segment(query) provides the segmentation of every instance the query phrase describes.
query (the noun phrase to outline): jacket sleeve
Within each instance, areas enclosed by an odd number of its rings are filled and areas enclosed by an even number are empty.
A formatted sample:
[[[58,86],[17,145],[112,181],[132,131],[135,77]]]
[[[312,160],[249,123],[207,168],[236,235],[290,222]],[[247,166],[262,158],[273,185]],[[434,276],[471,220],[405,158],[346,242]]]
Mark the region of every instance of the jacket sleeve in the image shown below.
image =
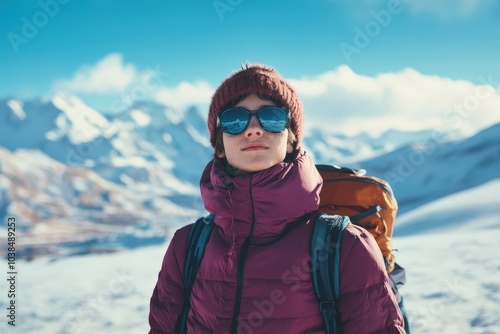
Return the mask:
[[[183,241],[182,235],[184,231],[182,229],[176,232],[169,245],[166,253],[164,257],[161,269],[158,275],[158,280],[153,292],[150,302],[149,322],[150,326],[149,334],[174,333],[175,324],[182,308],[184,287],[182,271],[185,247],[182,247]]]
[[[375,240],[370,233],[359,227],[350,224],[349,228],[344,232],[341,254],[341,270],[339,308],[342,329],[344,334],[357,333],[405,333],[404,328],[403,318],[389,284],[383,258]]]

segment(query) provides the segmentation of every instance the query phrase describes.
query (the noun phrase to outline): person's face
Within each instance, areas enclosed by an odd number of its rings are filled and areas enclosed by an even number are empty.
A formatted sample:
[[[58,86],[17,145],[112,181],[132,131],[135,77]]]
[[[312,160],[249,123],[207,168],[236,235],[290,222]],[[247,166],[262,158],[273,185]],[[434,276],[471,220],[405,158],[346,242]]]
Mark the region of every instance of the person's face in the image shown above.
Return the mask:
[[[288,128],[280,133],[273,133],[265,131],[261,128],[256,116],[252,116],[249,124],[246,130],[240,134],[236,135],[231,135],[223,133],[223,140],[224,152],[218,154],[219,159],[225,157],[230,165],[238,169],[249,172],[253,172],[263,170],[271,167],[283,161],[287,153],[292,153],[293,149],[291,145],[287,143],[288,139]],[[256,111],[265,106],[276,106],[272,101],[261,99],[257,94],[249,94],[246,98],[239,102],[235,107],[241,107],[251,111]]]

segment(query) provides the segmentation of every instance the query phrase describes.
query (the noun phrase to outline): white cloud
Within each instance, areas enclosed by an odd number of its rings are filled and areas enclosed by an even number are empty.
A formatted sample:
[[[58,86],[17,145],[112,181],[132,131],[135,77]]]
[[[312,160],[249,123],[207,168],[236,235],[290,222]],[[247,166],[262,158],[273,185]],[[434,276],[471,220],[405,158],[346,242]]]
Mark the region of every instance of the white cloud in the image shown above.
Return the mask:
[[[328,127],[336,131],[351,134],[366,131],[376,135],[388,129],[417,130],[433,128],[444,131],[458,130],[465,134],[470,134],[492,124],[500,122],[500,83],[487,72],[478,80],[481,84],[424,74],[410,68],[394,73],[383,73],[373,77],[357,74],[349,66],[343,65],[336,69],[313,77],[294,78],[289,80],[299,93],[304,103],[307,127],[315,126]],[[106,93],[120,91],[124,108],[140,98],[152,99],[171,107],[180,112],[193,105],[197,106],[206,111],[215,90],[207,81],[181,82],[175,86],[166,87],[164,80],[167,74],[160,71],[159,67],[140,74],[132,64],[124,64],[120,54],[110,54],[91,67],[85,67],[77,71],[72,79],[66,82],[65,89],[80,92]]]
[[[182,110],[189,106],[196,105],[201,106],[199,105],[207,106],[210,102],[212,96],[215,90],[205,81],[200,81],[192,83],[184,81],[172,88],[164,86],[157,89],[153,94],[155,100],[166,105],[174,108],[178,110]]]
[[[96,64],[83,66],[75,72],[72,78],[57,81],[54,86],[56,90],[64,90],[82,93],[96,93],[100,94],[121,92],[133,82],[139,75],[133,64],[124,64],[122,55],[118,53],[112,53],[97,62]]]
[[[373,77],[356,74],[347,66],[343,65],[336,69],[312,78],[289,79],[303,99],[307,125],[333,128],[339,132],[352,133],[366,131],[376,134],[388,129],[415,130],[434,128],[442,131],[457,130],[469,134],[494,123],[500,122],[500,84],[488,75],[481,79],[485,84],[476,85],[468,81],[425,75],[409,68],[396,73],[386,73]]]

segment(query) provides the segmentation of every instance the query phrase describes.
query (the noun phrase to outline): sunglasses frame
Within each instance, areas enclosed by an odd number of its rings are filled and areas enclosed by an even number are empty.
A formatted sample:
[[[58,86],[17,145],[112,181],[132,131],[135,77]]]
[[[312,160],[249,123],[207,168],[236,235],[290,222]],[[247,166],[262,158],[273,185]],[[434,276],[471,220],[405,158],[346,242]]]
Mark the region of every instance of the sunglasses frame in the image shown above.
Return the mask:
[[[253,111],[246,109],[242,107],[235,107],[223,110],[218,115],[219,123],[224,133],[231,135],[237,135],[243,133],[248,127],[250,123],[252,117],[255,116],[261,128],[266,131],[272,133],[279,133],[283,132],[290,123],[290,110],[286,108],[275,106],[265,106],[257,110]],[[242,110],[246,111],[249,116],[248,120],[246,125],[241,132],[235,133],[231,133],[226,131],[226,130],[222,125],[221,116],[225,113],[232,110]],[[285,125],[281,131],[270,131],[264,127],[259,117],[259,114],[262,110],[269,109],[269,108],[282,110],[285,114],[286,118],[286,122]]]

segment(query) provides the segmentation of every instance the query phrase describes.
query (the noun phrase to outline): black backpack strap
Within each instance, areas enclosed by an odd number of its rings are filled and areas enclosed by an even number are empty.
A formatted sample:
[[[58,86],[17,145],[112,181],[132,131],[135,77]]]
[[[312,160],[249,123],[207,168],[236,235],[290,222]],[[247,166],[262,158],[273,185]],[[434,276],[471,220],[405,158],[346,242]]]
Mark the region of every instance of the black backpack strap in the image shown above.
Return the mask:
[[[321,214],[316,219],[312,236],[311,245],[311,269],[313,285],[320,304],[320,310],[323,315],[325,334],[341,334],[340,319],[338,311],[338,307],[340,292],[340,256],[343,231],[349,222],[349,218],[342,216]]]
[[[187,317],[191,306],[190,301],[191,294],[198,270],[204,255],[206,246],[210,237],[212,231],[215,225],[214,222],[214,215],[208,215],[210,216],[200,218],[194,223],[190,231],[187,243],[186,255],[184,265],[183,279],[184,283],[183,305],[182,310],[177,320],[175,328],[175,333],[180,334],[186,333],[187,329]]]

